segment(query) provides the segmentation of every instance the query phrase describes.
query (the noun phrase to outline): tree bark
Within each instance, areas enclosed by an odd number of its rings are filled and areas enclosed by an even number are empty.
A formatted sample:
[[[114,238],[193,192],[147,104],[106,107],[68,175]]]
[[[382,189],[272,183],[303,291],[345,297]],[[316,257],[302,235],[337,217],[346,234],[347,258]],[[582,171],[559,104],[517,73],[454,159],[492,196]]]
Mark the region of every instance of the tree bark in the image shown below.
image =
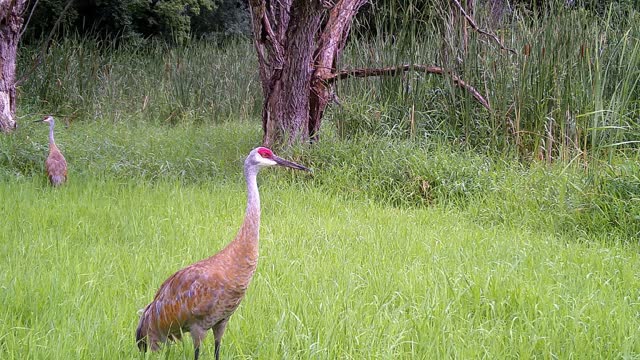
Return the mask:
[[[22,15],[26,5],[26,0],[0,0],[0,131],[5,132],[10,132],[16,128],[16,123],[14,118],[16,107],[16,89],[15,78],[17,54],[17,48],[23,23],[23,19]]]
[[[328,80],[334,77],[337,70],[337,62],[345,45],[353,18],[357,13],[359,9],[367,1],[359,0],[354,0],[350,1],[338,1],[329,12],[329,17],[321,35],[319,40],[315,58],[315,69],[313,78],[311,84],[311,93],[308,130],[311,141],[317,140],[323,114],[332,96],[332,85]]]
[[[336,63],[344,46],[353,17],[366,0],[339,0],[335,1],[305,0],[250,0],[250,8],[252,19],[254,42],[258,58],[260,77],[263,89],[264,101],[262,118],[264,135],[263,146],[278,146],[310,141],[317,138],[323,114],[331,95],[331,85],[326,82],[336,71]]]
[[[338,71],[337,65],[347,39],[354,16],[368,0],[249,0],[252,21],[254,45],[256,49],[264,98],[262,118],[264,146],[285,146],[317,140],[324,112],[333,97],[333,86],[337,80],[352,77],[391,75],[408,71],[420,71],[450,77],[455,85],[469,92],[483,106],[491,112],[489,101],[473,87],[454,74],[455,72],[435,66],[417,65],[404,65],[374,69],[361,69]],[[458,9],[451,9],[465,29],[468,21],[476,31],[480,31],[458,0],[452,0]],[[471,11],[476,0],[464,0]]]

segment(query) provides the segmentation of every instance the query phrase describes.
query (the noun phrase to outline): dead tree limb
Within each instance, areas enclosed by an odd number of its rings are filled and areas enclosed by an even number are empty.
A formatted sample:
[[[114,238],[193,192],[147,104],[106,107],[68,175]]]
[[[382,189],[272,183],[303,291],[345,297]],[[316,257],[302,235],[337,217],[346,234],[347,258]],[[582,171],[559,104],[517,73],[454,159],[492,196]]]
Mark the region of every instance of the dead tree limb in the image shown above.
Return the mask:
[[[20,31],[24,23],[23,16],[23,12],[26,6],[27,0],[0,1],[0,131],[8,133],[12,131],[16,128],[17,124],[14,119],[17,98],[16,94],[15,77],[16,64],[18,51],[18,46]]]
[[[330,8],[325,27],[319,37],[314,55],[314,75],[311,83],[309,132],[312,136],[312,140],[317,140],[317,135],[320,129],[321,120],[328,102],[333,98],[332,90],[324,80],[332,75],[337,66],[336,65],[341,53],[345,46],[352,21],[358,10],[366,1],[363,0],[351,1],[337,0]],[[323,5],[330,5],[330,2],[324,2]]]
[[[365,77],[389,75],[393,76],[403,72],[412,71],[423,72],[433,74],[446,75],[450,75],[455,85],[467,91],[485,108],[489,111],[491,111],[491,107],[489,103],[479,91],[456,75],[438,66],[432,66],[413,64],[405,64],[405,65],[385,67],[381,68],[361,68],[357,69],[343,70],[325,77],[325,81],[330,84],[336,81],[352,77]]]
[[[514,54],[517,54],[515,50],[505,47],[502,43],[497,36],[484,30],[480,29],[471,16],[469,16],[462,6],[458,0],[451,0],[457,7],[461,12],[467,21],[474,30],[483,35],[487,36],[491,38],[499,45],[502,50],[508,51]]]

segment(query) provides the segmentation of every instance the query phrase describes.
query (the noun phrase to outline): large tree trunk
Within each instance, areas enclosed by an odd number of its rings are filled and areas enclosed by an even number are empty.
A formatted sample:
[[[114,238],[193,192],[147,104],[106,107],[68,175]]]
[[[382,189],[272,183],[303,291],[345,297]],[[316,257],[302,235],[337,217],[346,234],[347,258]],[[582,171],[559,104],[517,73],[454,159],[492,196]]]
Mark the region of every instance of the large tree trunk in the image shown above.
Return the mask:
[[[475,88],[457,76],[455,72],[438,66],[411,64],[373,69],[338,70],[337,65],[347,39],[354,16],[368,0],[249,0],[252,20],[254,44],[257,52],[260,76],[264,97],[262,118],[264,135],[263,146],[282,146],[317,140],[324,112],[333,96],[333,86],[337,80],[353,77],[392,75],[408,71],[418,71],[451,77],[455,85],[471,93],[480,104],[490,111],[490,103]],[[467,21],[473,29],[494,39],[503,49],[507,50],[495,36],[478,28],[458,0],[451,0],[457,6],[459,21],[466,27]],[[472,10],[475,0],[463,0]]]
[[[5,132],[9,132],[16,128],[16,123],[14,118],[16,103],[15,75],[18,43],[23,23],[22,14],[26,5],[26,0],[0,0],[0,131]]]
[[[316,139],[324,111],[331,96],[331,84],[325,80],[332,78],[336,71],[336,63],[344,46],[353,17],[366,0],[344,0],[330,1],[308,0],[250,0],[250,7],[252,18],[254,42],[258,56],[263,93],[265,98],[262,117],[264,134],[263,141],[264,146],[289,145]]]

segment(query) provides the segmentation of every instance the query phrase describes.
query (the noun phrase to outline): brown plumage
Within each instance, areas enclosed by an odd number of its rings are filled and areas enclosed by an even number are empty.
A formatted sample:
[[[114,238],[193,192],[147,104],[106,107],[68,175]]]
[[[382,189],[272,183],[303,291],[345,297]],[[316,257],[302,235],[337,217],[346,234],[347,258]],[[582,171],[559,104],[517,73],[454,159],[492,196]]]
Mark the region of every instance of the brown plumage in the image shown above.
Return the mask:
[[[267,148],[260,147],[251,151],[244,163],[244,173],[247,185],[248,198],[244,221],[234,240],[218,253],[176,272],[163,283],[150,304],[143,310],[136,333],[137,344],[141,351],[146,351],[148,346],[153,351],[159,349],[160,344],[170,340],[180,340],[182,332],[190,332],[194,343],[196,360],[199,356],[200,345],[208,330],[212,328],[215,339],[215,360],[219,359],[220,344],[227,322],[242,300],[251,280],[257,265],[260,218],[260,203],[256,177],[260,168],[268,166],[278,165],[300,170],[309,170],[302,166],[280,158]]]
[[[67,164],[64,157],[56,145],[54,139],[54,120],[52,116],[47,116],[38,122],[48,123],[50,128],[49,133],[49,154],[45,162],[45,166],[48,178],[50,182],[53,186],[58,186],[67,181]]]

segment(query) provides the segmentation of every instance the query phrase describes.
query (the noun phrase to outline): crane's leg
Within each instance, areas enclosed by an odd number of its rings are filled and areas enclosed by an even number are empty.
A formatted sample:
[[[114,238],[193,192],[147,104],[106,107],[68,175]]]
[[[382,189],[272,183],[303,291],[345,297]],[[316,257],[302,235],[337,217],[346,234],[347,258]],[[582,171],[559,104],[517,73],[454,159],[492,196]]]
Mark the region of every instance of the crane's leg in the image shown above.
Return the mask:
[[[200,351],[200,346],[202,341],[206,336],[206,330],[203,329],[198,327],[192,326],[189,330],[193,339],[194,347],[194,360],[198,360]]]
[[[212,330],[214,334],[215,340],[215,360],[219,360],[219,354],[221,339],[224,333],[227,323],[229,319],[227,318],[222,320],[215,325],[213,326]]]

